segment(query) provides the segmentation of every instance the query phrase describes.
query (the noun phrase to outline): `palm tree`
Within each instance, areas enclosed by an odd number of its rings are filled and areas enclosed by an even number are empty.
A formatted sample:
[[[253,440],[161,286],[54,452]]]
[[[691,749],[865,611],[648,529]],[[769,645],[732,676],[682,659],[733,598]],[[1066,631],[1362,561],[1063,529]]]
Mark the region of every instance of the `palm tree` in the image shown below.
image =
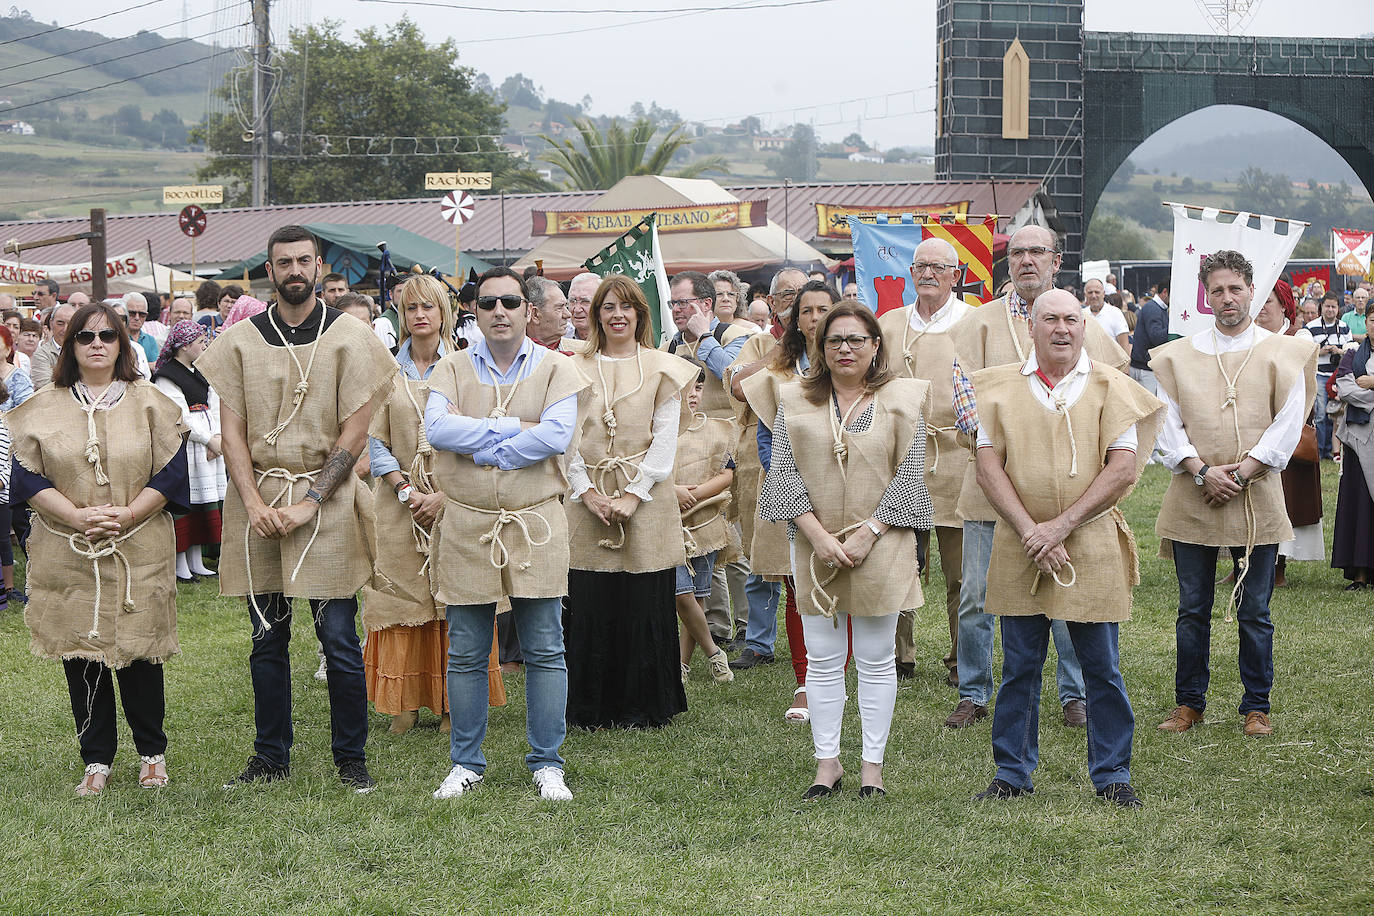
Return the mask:
[[[634,122],[627,131],[617,119],[602,134],[590,119],[577,119],[574,124],[580,136],[581,144],[571,140],[557,140],[545,135],[539,135],[552,147],[537,158],[563,170],[570,177],[564,186],[571,190],[605,190],[629,175],[664,175],[675,154],[689,145],[693,139],[682,134],[683,125],[679,123],[670,128],[651,153],[648,146],[658,128],[652,120],[644,117]],[[729,174],[728,163],[724,156],[714,155],[696,160],[686,167],[671,173],[674,177],[695,178],[707,172]]]

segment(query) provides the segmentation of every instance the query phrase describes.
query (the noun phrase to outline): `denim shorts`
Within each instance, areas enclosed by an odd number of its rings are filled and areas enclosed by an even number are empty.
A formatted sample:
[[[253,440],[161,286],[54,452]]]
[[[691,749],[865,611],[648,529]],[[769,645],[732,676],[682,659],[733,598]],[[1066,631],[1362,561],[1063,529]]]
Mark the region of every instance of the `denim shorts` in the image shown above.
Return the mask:
[[[677,566],[676,571],[676,595],[693,594],[699,598],[707,598],[712,590],[712,579],[714,564],[718,551],[713,551],[705,555],[688,559],[687,565]]]

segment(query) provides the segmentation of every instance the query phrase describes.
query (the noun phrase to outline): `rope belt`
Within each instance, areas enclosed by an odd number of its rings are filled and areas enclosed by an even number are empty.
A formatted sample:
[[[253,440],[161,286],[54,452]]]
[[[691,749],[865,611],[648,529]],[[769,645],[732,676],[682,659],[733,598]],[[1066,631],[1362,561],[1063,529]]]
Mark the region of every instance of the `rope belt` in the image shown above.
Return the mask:
[[[609,492],[606,485],[608,476],[613,482],[616,472],[624,473],[627,484],[640,469],[638,462],[647,456],[647,448],[633,456],[622,457],[611,455],[586,468],[596,490],[611,499],[619,498],[622,494],[618,486]],[[607,549],[618,550],[623,548],[626,537],[624,523],[617,523],[619,530],[619,541],[613,541],[609,538],[602,538],[597,545]]]
[[[928,474],[932,476],[937,472],[940,453],[938,433],[945,433],[953,435],[957,435],[959,431],[957,426],[940,427],[927,425],[927,437],[931,440],[933,447],[933,456]]]
[[[691,526],[683,525],[684,547],[689,559],[698,551],[699,547],[692,533],[703,528],[722,517],[722,511],[718,509],[703,521]],[[700,502],[694,506],[688,511],[694,515],[700,509],[725,502],[731,495],[728,489],[716,495]]]
[[[451,497],[446,497],[447,501],[460,508],[496,518],[492,528],[478,539],[480,544],[491,544],[489,556],[492,567],[499,571],[510,566],[510,552],[502,538],[502,531],[506,525],[513,524],[519,527],[528,545],[532,548],[544,546],[549,543],[553,535],[551,524],[536,510],[538,506],[547,504],[550,500],[516,510],[481,508],[464,503]],[[542,540],[537,540],[531,535],[527,518],[532,516],[545,526],[546,533]],[[517,568],[521,571],[529,569],[532,564],[528,560],[520,563]]]
[[[124,597],[121,607],[125,612],[132,612],[136,609],[132,600],[131,587],[132,577],[130,563],[120,548],[120,544],[143,528],[157,513],[147,518],[128,531],[116,536],[99,539],[93,542],[83,532],[64,533],[53,528],[40,513],[34,511],[33,515],[45,529],[55,536],[65,538],[73,554],[91,561],[95,585],[95,596],[93,609],[92,626],[87,635],[92,641],[99,638],[99,615],[102,592],[99,562],[104,558],[112,557],[116,565],[116,575],[120,564],[124,566]]]
[[[813,547],[808,562],[812,582],[809,597],[817,612],[832,620],[833,625],[838,629],[838,620],[836,613],[838,598],[825,591],[825,587],[835,580],[845,567],[835,567],[826,578],[822,579],[817,575],[816,564],[817,555]],[[862,527],[866,520],[861,521],[840,530],[834,536],[839,538]]]
[[[267,504],[267,508],[277,508],[285,497],[287,501],[285,505],[295,504],[294,486],[300,482],[313,483],[315,476],[323,469],[302,473],[295,473],[279,466],[260,471],[257,478],[257,486],[260,492],[263,483],[268,479],[282,480],[282,486],[275,497]],[[265,629],[270,630],[272,626],[256,603],[256,591],[253,582],[250,541],[253,530],[251,524],[245,526],[244,546],[246,571],[250,605]],[[315,521],[312,533],[293,570],[289,580],[294,581],[320,530],[322,507],[315,514]]]
[[[1114,506],[1084,521],[1078,528],[1082,528],[1104,517],[1111,517],[1119,530],[1126,534],[1134,564],[1137,562],[1134,536],[1119,507]],[[1058,570],[1052,570],[1050,574],[1055,583],[1066,589],[1076,584],[1076,570],[1071,561],[1066,561],[1062,566],[1068,568],[1069,578],[1068,582],[1061,580]],[[1030,589],[1030,596],[1036,596],[1043,573],[1038,567]],[[1135,579],[1137,575],[1133,572],[1130,578]]]
[[[401,386],[417,416],[417,448],[409,468],[411,484],[421,493],[427,495],[434,493],[433,464],[434,449],[427,437],[424,412],[411,389],[406,378],[402,373]],[[427,572],[431,555],[432,533],[417,522],[411,515],[412,535],[416,551],[425,558],[418,574],[422,576]],[[428,386],[421,385],[420,391],[428,401]]]

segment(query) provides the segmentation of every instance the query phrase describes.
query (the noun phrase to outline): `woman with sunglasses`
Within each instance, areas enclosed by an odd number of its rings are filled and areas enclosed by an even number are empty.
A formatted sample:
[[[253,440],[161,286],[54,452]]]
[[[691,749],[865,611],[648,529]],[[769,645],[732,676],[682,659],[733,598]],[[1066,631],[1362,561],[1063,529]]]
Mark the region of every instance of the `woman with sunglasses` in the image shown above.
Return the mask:
[[[930,384],[921,380],[896,378],[888,367],[884,341],[876,317],[863,305],[843,303],[826,312],[816,331],[820,356],[808,376],[782,386],[772,429],[770,465],[760,496],[760,518],[787,522],[807,653],[806,681],[817,770],[805,799],[834,795],[842,787],[839,743],[845,695],[845,663],[849,648],[845,623],[852,627],[852,650],[858,674],[858,697],[863,743],[860,796],[883,795],[882,764],[896,696],[895,633],[899,612],[922,606],[915,529],[929,529],[933,508],[923,480],[925,431],[922,410]]]
[[[579,448],[568,454],[570,570],[564,622],[568,676],[567,724],[584,728],[664,726],[687,707],[680,671],[675,592],[677,567],[687,563],[673,471],[683,390],[697,378],[698,365],[653,348],[650,312],[641,290],[631,279],[617,274],[603,279],[592,298],[589,349],[573,361],[591,383],[588,400],[582,406]]]
[[[35,511],[28,582],[30,601],[25,615],[35,655],[63,661],[86,774],[77,787],[78,795],[96,795],[105,787],[116,752],[114,680],[118,680],[122,704],[141,762],[139,785],[150,788],[166,785],[163,661],[178,653],[173,522],[166,508],[187,509],[190,496],[181,410],[151,383],[137,376],[131,342],[116,311],[102,303],[84,304],[71,318],[51,384],[7,416],[14,439],[11,491],[13,500],[27,500]]]

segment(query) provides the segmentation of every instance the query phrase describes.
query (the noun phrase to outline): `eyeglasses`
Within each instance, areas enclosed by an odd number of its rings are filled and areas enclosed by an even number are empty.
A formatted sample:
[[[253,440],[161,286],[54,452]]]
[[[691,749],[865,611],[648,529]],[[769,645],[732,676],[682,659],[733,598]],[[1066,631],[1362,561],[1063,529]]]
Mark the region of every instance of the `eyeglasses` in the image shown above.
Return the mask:
[[[939,274],[951,269],[956,266],[939,262],[926,262],[922,261],[913,263],[911,268],[913,273],[918,275],[923,273],[927,270]]]
[[[76,343],[84,346],[88,346],[92,344],[98,336],[102,343],[111,344],[118,340],[119,335],[116,330],[109,328],[105,328],[98,332],[87,330],[83,330],[75,333],[74,338]]]
[[[590,306],[593,300],[588,297],[568,297],[568,305],[582,305],[584,308]]]
[[[1009,248],[1007,252],[1008,258],[1020,258],[1025,257],[1036,258],[1055,253],[1055,249],[1043,246],[1031,246],[1023,247]]]
[[[864,335],[850,335],[848,336],[828,336],[824,338],[824,346],[830,350],[839,350],[842,346],[847,345],[851,351],[857,351],[866,347],[869,341],[873,340],[873,337]]]
[[[799,291],[797,290],[784,290],[774,295],[774,297],[785,303],[789,303],[796,299]]]
[[[510,294],[499,296],[481,296],[476,299],[476,306],[483,311],[492,311],[498,303],[507,310],[516,310],[527,301],[519,295]]]
[[[670,308],[682,308],[687,306],[694,302],[703,301],[705,297],[692,297],[684,299],[673,299],[669,301]]]
[[[149,312],[146,311],[128,311],[128,317],[133,318],[137,317],[146,318]]]

